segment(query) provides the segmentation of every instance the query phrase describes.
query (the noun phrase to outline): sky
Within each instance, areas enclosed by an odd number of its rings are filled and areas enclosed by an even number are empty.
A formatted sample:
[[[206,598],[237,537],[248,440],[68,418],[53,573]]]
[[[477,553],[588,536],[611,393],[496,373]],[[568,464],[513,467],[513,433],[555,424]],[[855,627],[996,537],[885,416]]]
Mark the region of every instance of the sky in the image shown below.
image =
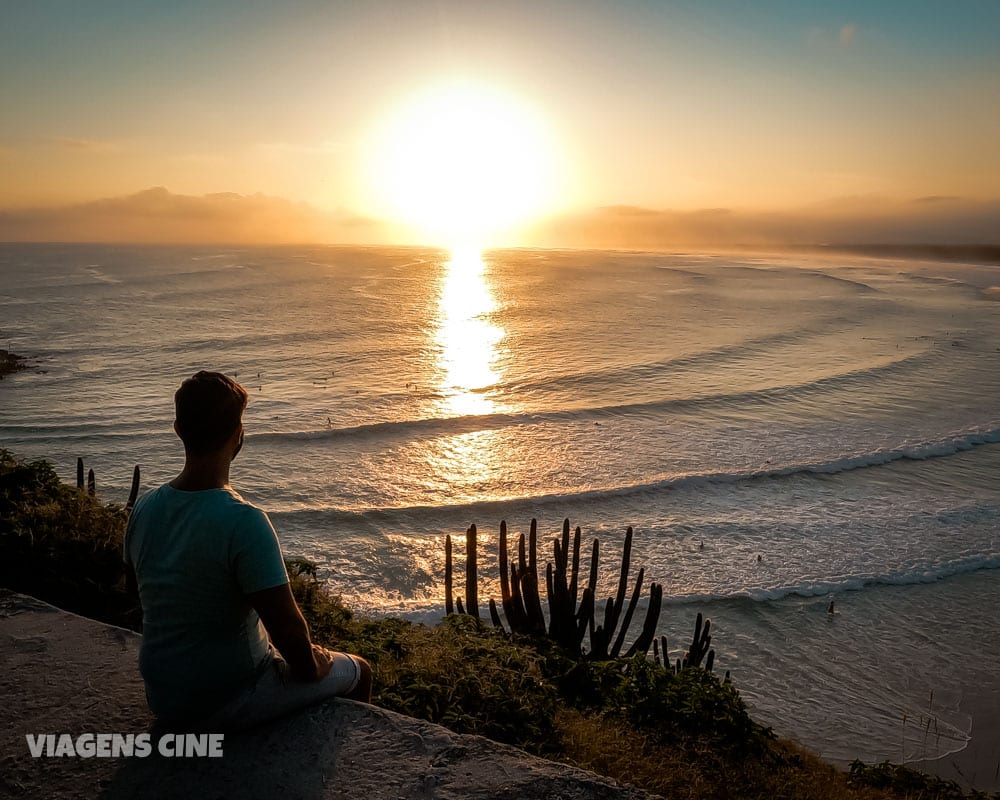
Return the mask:
[[[3,0],[0,44],[0,238],[131,237],[142,240],[222,237],[346,241],[413,241],[462,233],[447,227],[462,213],[503,221],[474,230],[504,243],[612,243],[635,236],[635,218],[644,218],[642,238],[849,238],[919,239],[929,223],[936,238],[984,241],[1000,223],[1000,3],[992,0],[842,2],[709,0],[642,2],[398,2],[126,0]],[[471,121],[415,99],[456,84],[487,110]]]

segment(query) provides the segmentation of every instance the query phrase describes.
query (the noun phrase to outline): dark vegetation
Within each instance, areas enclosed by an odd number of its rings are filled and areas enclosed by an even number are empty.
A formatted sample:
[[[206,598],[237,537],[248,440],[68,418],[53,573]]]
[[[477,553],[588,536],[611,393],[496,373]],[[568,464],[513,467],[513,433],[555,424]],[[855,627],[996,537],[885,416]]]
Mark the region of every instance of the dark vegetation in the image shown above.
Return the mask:
[[[287,561],[293,588],[317,642],[364,655],[374,667],[376,703],[399,712],[524,748],[530,752],[583,767],[671,798],[913,798],[949,800],[965,796],[956,784],[890,765],[854,765],[848,777],[752,721],[734,685],[693,662],[662,665],[644,655],[653,640],[614,659],[600,647],[623,650],[610,619],[617,614],[625,630],[630,616],[623,589],[605,604],[602,633],[589,617],[583,621],[592,646],[583,653],[579,622],[558,632],[560,624],[570,621],[570,586],[576,584],[579,544],[569,547],[566,530],[554,550],[550,597],[563,592],[565,615],[552,637],[547,630],[519,631],[516,625],[490,626],[472,613],[450,615],[433,628],[397,618],[369,619],[355,617],[317,576],[315,565],[304,558]],[[136,599],[126,591],[121,556],[126,507],[99,502],[93,477],[85,483],[81,464],[76,488],[62,484],[47,461],[23,462],[0,448],[0,586],[31,594],[77,613],[138,630],[142,622]],[[512,560],[523,604],[525,579],[535,558],[530,541],[527,554]],[[691,643],[701,663],[711,638],[701,620]],[[594,580],[576,595],[587,609],[592,603]],[[509,582],[502,601],[505,613],[516,592]],[[470,611],[477,608],[475,596],[466,585]],[[620,583],[627,586],[627,551]]]
[[[80,614],[134,629],[142,624],[136,599],[126,592],[123,579],[122,542],[127,513],[124,507],[98,502],[95,487],[91,493],[62,483],[47,461],[23,462],[4,449],[0,449],[0,586],[30,594]]]

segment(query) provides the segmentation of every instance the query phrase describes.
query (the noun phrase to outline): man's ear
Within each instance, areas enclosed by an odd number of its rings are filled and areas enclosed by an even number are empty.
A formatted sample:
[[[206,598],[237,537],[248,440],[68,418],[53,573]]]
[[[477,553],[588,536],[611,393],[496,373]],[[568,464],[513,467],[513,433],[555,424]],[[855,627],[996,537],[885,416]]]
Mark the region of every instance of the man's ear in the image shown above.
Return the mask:
[[[176,435],[180,438],[179,427],[177,420],[175,418],[175,420],[172,427]]]
[[[235,435],[236,437],[236,442],[234,451],[232,455],[232,459],[235,459],[242,449],[244,442],[244,429],[241,423]]]

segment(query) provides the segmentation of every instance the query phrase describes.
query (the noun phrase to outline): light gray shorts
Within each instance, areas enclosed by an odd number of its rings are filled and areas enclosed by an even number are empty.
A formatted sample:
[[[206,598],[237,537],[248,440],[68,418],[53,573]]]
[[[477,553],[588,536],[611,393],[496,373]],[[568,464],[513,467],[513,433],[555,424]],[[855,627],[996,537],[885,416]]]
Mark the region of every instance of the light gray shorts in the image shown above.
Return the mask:
[[[349,694],[357,687],[362,675],[362,670],[356,656],[330,650],[333,662],[328,674],[319,681],[307,683],[292,680],[288,674],[288,664],[274,652],[270,662],[259,675],[255,685],[243,692],[199,725],[202,729],[231,730],[249,727],[295,711],[333,697]]]

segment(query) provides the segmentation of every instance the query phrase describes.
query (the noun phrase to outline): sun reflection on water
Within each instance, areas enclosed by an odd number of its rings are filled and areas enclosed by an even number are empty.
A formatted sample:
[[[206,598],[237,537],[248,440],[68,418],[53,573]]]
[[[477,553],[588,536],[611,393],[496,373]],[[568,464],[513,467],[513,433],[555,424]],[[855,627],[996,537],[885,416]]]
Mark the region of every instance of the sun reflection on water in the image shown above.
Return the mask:
[[[486,278],[488,268],[477,250],[455,250],[443,273],[439,301],[439,324],[436,335],[439,352],[439,389],[446,411],[451,415],[475,415],[493,413],[497,406],[486,392],[500,380],[495,366],[498,346],[506,332],[489,318],[498,307]]]

